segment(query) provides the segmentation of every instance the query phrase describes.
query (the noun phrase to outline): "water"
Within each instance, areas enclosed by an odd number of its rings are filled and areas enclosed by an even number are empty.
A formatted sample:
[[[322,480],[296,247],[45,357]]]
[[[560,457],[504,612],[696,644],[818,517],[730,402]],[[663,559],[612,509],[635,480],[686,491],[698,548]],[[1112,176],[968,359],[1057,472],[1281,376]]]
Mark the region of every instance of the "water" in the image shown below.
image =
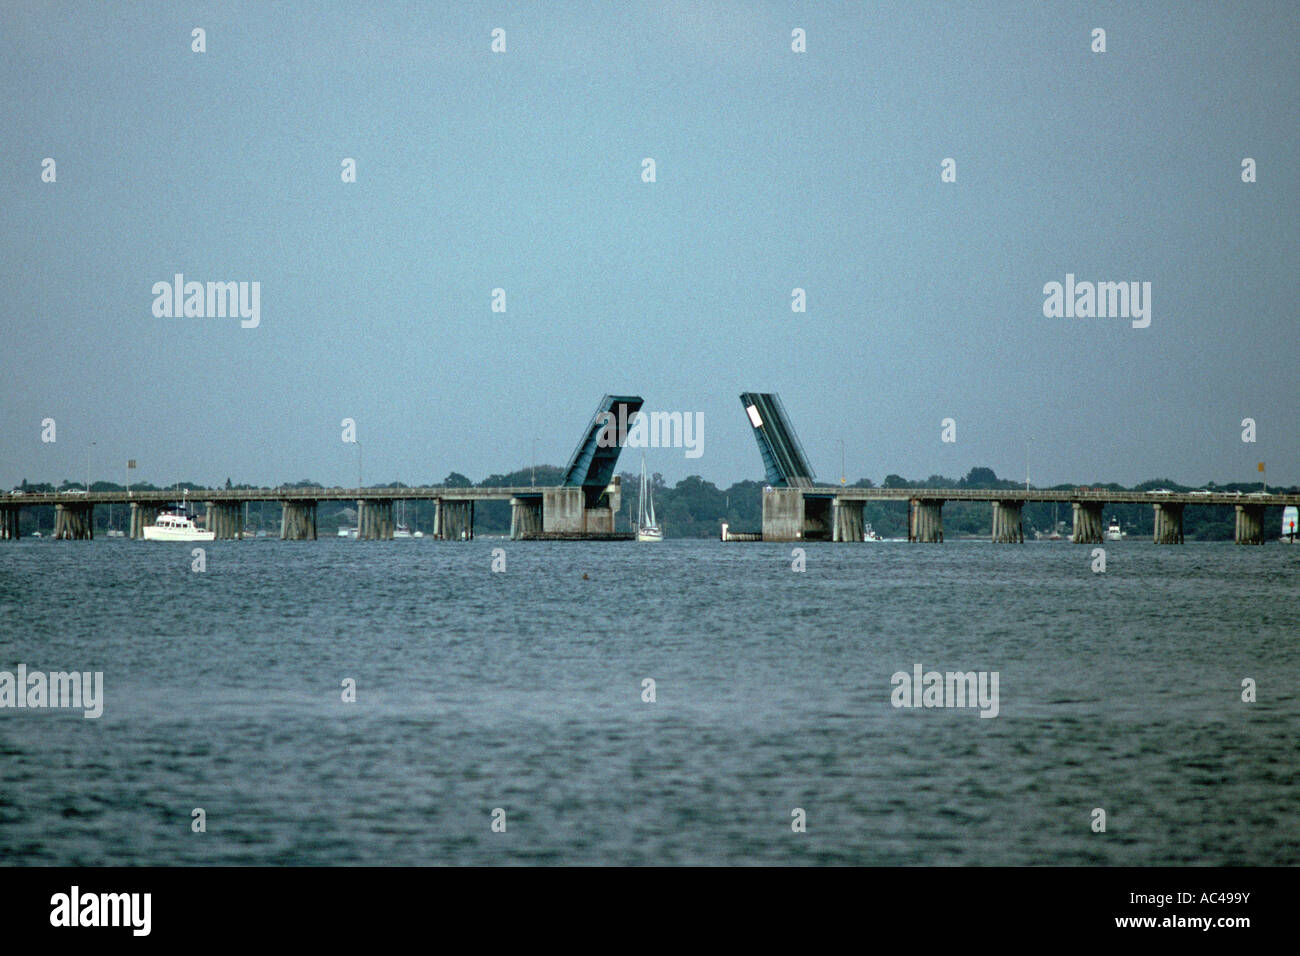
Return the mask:
[[[369,542],[210,542],[205,573],[191,572],[190,544],[29,540],[0,543],[0,670],[103,670],[107,704],[99,721],[66,711],[0,710],[0,862],[34,864],[1296,864],[1300,858],[1295,796],[1300,665],[1296,627],[1300,547],[1108,543],[1106,574],[1091,573],[1090,547],[1065,544],[807,545],[807,572],[791,572],[791,546],[670,540],[659,545],[416,541]],[[998,670],[1001,716],[981,720],[976,710],[892,708],[890,675],[920,662],[926,670]],[[1258,703],[1240,702],[1242,678],[1258,681]],[[1090,832],[1093,807],[1107,810],[1107,833]],[[206,810],[207,833],[191,833],[191,810]],[[507,572],[490,573],[494,547],[506,549]],[[807,811],[807,833],[791,832],[794,807]],[[358,702],[342,702],[342,680],[356,680]],[[506,810],[506,833],[491,832],[491,811]],[[657,702],[641,702],[645,677],[656,680]]]

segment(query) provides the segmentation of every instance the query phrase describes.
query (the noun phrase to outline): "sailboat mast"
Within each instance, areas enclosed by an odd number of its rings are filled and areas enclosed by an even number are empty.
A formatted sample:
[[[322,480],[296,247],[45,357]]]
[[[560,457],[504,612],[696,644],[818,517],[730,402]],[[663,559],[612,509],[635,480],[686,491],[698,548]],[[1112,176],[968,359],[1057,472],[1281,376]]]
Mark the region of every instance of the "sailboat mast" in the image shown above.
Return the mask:
[[[646,476],[644,455],[643,453],[641,472],[638,493],[638,510],[637,529],[638,531],[645,526],[646,508],[645,502],[646,490]]]

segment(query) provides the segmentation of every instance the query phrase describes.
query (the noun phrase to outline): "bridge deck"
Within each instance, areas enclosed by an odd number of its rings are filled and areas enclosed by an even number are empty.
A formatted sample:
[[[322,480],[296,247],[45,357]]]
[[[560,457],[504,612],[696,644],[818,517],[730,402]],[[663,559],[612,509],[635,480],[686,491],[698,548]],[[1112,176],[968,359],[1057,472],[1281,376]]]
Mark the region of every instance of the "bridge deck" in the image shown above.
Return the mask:
[[[805,495],[867,501],[904,501],[914,499],[945,501],[990,501],[1133,503],[1231,506],[1236,504],[1277,506],[1300,505],[1300,494],[1250,493],[1168,493],[1104,490],[908,488],[869,488],[838,486],[816,486],[797,489]],[[195,503],[238,503],[258,501],[401,500],[507,500],[511,498],[538,498],[548,491],[559,491],[562,486],[431,487],[409,488],[339,488],[283,487],[270,489],[190,490],[183,496]],[[117,504],[128,503],[167,504],[179,501],[183,495],[174,490],[152,491],[72,493],[32,493],[21,495],[0,495],[0,506],[17,506],[63,504]]]
[[[1180,504],[1225,506],[1237,504],[1279,506],[1300,504],[1300,494],[1277,494],[1217,492],[1213,493],[1168,493],[1110,490],[1090,490],[1008,489],[1002,490],[923,488],[890,489],[831,486],[800,489],[806,495],[838,497],[843,500],[881,501],[902,500],[1064,502]]]
[[[507,500],[514,497],[539,499],[545,492],[559,490],[559,486],[515,486],[508,487],[339,488],[283,487],[271,489],[204,490],[192,489],[182,493],[175,490],[151,491],[71,493],[43,493],[16,495],[0,495],[0,505],[11,506],[62,504],[118,504],[134,502],[144,504],[168,504],[181,501],[183,495],[191,503],[236,503],[264,501],[392,500]]]

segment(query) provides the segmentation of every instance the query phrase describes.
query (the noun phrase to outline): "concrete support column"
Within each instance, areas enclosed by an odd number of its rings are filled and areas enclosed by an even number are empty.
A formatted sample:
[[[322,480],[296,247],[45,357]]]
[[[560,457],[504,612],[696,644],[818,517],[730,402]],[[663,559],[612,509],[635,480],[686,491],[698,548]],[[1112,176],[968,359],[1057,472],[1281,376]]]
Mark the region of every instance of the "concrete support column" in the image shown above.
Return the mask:
[[[1264,517],[1264,505],[1243,505],[1239,504],[1235,506],[1236,518],[1234,539],[1236,544],[1262,545],[1264,541],[1263,521]]]
[[[151,525],[155,522],[159,511],[159,506],[155,505],[131,502],[131,526],[130,537],[134,539],[144,539],[143,531],[146,526]]]
[[[844,500],[836,498],[832,504],[832,541],[841,541],[862,542],[864,530],[863,513],[864,501]]]
[[[613,534],[615,526],[615,513],[610,506],[598,504],[595,508],[584,508],[583,517],[583,528],[587,533]]]
[[[160,506],[154,505],[142,505],[138,502],[131,502],[131,507],[135,512],[135,528],[132,537],[144,538],[144,529],[147,525],[155,523],[159,515]]]
[[[511,498],[511,539],[516,540],[525,540],[541,533],[542,529],[542,498]]]
[[[578,487],[561,487],[544,491],[542,512],[543,524],[543,531],[549,534],[579,534],[585,531],[584,521],[586,508],[583,488]],[[460,537],[444,527],[444,538]],[[444,501],[442,507],[446,510],[454,506],[456,502]]]
[[[282,512],[281,540],[316,540],[317,536],[316,514],[317,503],[313,501],[281,501]]]
[[[1104,539],[1104,531],[1102,514],[1105,502],[1076,501],[1072,503],[1073,513],[1073,525],[1071,541],[1075,543],[1102,543]]]
[[[803,492],[797,488],[775,488],[764,488],[762,499],[762,533],[764,541],[802,541],[805,524],[805,502]]]
[[[237,524],[241,518],[238,506],[225,503],[208,503],[207,508],[208,516],[207,529],[214,532],[216,540],[228,540],[238,537],[238,529]]]
[[[474,501],[443,500],[441,504],[441,538],[445,540],[469,540],[473,538],[473,525]]]
[[[943,543],[942,511],[943,501],[938,499],[910,499],[909,541],[923,543]]]
[[[394,528],[393,517],[393,503],[389,500],[362,499],[358,501],[358,540],[392,540]]]
[[[80,505],[55,503],[56,512],[54,537],[58,539],[93,540],[93,505],[85,504]]]
[[[20,537],[19,528],[19,509],[15,507],[0,508],[0,539],[7,540],[16,540]]]
[[[242,507],[237,503],[227,503],[219,503],[216,507],[217,522],[216,533],[217,539],[228,540],[242,538],[243,529],[242,518]]]
[[[992,507],[992,541],[996,543],[1024,543],[1022,518],[1023,502],[1018,500],[1007,500],[1005,501],[994,501]]]
[[[1184,505],[1176,503],[1155,503],[1153,507],[1154,511],[1154,521],[1153,542],[1159,544],[1184,544],[1183,525],[1183,515]]]

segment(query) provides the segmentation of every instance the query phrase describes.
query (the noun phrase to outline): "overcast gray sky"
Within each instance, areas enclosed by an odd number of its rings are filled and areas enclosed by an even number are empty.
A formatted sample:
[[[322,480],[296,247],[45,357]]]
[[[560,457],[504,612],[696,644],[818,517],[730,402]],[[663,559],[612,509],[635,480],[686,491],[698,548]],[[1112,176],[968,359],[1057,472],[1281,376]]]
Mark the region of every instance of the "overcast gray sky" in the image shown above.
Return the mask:
[[[672,482],[694,472],[722,484],[763,475],[738,392],[779,391],[821,478],[837,481],[843,439],[849,477],[960,475],[976,464],[1022,479],[1028,441],[1033,482],[1255,480],[1262,459],[1271,483],[1297,484],[1297,91],[1300,6],[1294,3],[591,3],[23,3],[0,11],[0,315],[0,484],[85,477],[119,480],[130,456],[142,481],[355,482],[356,450],[340,441],[342,418],[356,419],[368,481],[436,482],[454,468],[477,480],[539,460],[562,465],[602,393],[640,393],[649,409],[704,413],[704,456],[651,449],[647,462]],[[1043,286],[1070,273],[1080,280],[1151,282],[1151,326],[1139,330],[1124,318],[1045,318]],[[260,281],[260,326],[242,329],[237,318],[156,318],[152,286],[178,273],[193,281]],[[1244,417],[1257,420],[1258,443],[1241,442]],[[42,419],[56,419],[57,442],[41,442]],[[343,158],[356,159],[357,182],[341,182]],[[807,312],[791,312],[793,288],[806,289]],[[1258,182],[1242,183],[1244,157],[1256,160]],[[792,52],[792,29],[806,30],[807,53]],[[956,160],[956,183],[940,182],[944,158]],[[492,29],[505,29],[506,53],[491,52]],[[939,440],[946,417],[956,419],[956,443]],[[206,53],[191,51],[193,28],[206,30]],[[506,290],[506,312],[491,311],[492,289]],[[1106,30],[1106,53],[1093,53],[1092,29]],[[41,182],[44,158],[56,160],[56,182]],[[656,160],[656,183],[641,181],[645,157]]]

